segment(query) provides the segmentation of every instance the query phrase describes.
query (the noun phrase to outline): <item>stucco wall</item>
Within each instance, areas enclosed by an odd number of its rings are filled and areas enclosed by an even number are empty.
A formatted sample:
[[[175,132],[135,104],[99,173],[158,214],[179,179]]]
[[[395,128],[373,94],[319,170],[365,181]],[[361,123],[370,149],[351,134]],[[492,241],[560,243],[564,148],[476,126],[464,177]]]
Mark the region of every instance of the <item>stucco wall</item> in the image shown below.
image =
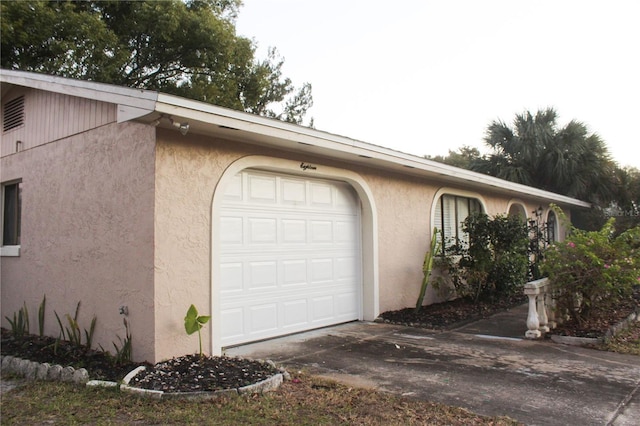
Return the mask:
[[[177,132],[159,129],[156,158],[155,286],[156,358],[161,359],[198,350],[197,335],[187,336],[183,327],[183,319],[190,304],[194,303],[202,315],[211,315],[212,245],[212,203],[216,185],[227,168],[241,158],[253,155],[261,155],[312,163],[320,168],[328,166],[346,169],[360,175],[371,191],[376,205],[379,285],[379,312],[407,307],[415,304],[422,278],[422,262],[430,241],[432,206],[435,196],[446,186],[418,178],[389,173],[306,155],[295,154],[248,145],[191,135],[184,137]],[[479,194],[490,215],[506,214],[514,201],[511,197]],[[208,351],[211,347],[210,333],[213,325],[208,324],[203,331],[203,346]],[[540,205],[536,200],[514,200],[524,205],[528,212]],[[427,293],[426,304],[439,300],[437,295],[431,290]],[[449,188],[463,193],[466,188]]]
[[[47,298],[45,329],[47,335],[58,336],[59,328],[53,310],[64,320],[65,313],[73,316],[77,301],[81,302],[79,319],[80,327],[88,329],[92,316],[96,316],[98,325],[94,342],[112,350],[112,342],[120,343],[115,335],[126,336],[119,307],[128,306],[135,359],[153,359],[153,219],[155,131],[153,127],[130,123],[120,124],[114,123],[80,134],[36,147],[1,158],[1,180],[22,179],[22,228],[20,257],[1,257],[2,325],[9,326],[3,316],[10,316],[26,302],[31,318],[31,332],[38,333],[37,310],[44,294]]]

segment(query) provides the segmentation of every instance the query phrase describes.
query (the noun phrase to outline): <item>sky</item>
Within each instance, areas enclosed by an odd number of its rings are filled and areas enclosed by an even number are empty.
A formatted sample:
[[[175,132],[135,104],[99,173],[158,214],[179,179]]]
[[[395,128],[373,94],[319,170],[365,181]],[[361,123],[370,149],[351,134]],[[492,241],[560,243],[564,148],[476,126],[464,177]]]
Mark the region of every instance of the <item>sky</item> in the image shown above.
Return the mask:
[[[265,58],[269,47],[275,47],[284,59],[283,74],[299,87],[306,82],[312,83],[314,104],[307,116],[313,118],[316,129],[416,155],[443,155],[466,144],[487,153],[483,140],[487,126],[496,119],[511,125],[516,114],[553,107],[559,115],[558,125],[563,126],[573,119],[586,123],[590,133],[596,133],[605,141],[614,160],[621,166],[640,167],[640,0],[437,0],[244,0],[236,24],[238,34],[255,40],[258,46],[257,57]]]

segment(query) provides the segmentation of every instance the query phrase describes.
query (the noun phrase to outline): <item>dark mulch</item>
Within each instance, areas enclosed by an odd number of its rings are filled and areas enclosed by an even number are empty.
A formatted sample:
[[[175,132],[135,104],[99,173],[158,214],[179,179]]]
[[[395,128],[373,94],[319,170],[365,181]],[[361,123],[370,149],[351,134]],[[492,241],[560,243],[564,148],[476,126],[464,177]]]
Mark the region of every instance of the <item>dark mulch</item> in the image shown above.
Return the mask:
[[[424,306],[417,310],[410,308],[385,312],[381,314],[378,320],[382,322],[443,331],[454,329],[473,321],[491,316],[499,312],[527,303],[527,297],[523,295],[518,295],[493,302],[476,302],[468,298],[461,298],[450,301]],[[591,320],[580,323],[573,321],[565,321],[546,335],[558,335],[597,338],[603,337],[611,327],[626,319],[629,315],[640,308],[640,287],[636,287],[634,291],[632,298],[621,302],[614,307],[603,312],[595,312]]]
[[[555,335],[579,337],[592,338],[599,338],[604,337],[608,330],[612,327],[628,318],[633,312],[637,312],[640,308],[640,287],[636,287],[630,299],[622,301],[615,306],[603,311],[597,312],[593,312],[590,319],[580,322],[569,320],[557,325],[548,335]]]
[[[175,358],[159,363],[139,373],[130,381],[130,385],[141,388],[169,392],[186,392],[209,391],[238,388],[257,383],[277,374],[278,370],[268,363],[246,359],[226,357],[201,357],[196,354]]]
[[[129,372],[140,365],[147,365],[143,363],[136,363],[130,362],[116,363],[115,358],[106,352],[91,349],[47,336],[26,335],[19,339],[15,338],[9,329],[1,328],[1,336],[0,351],[2,355],[9,355],[42,363],[57,364],[63,366],[71,366],[77,369],[84,368],[88,371],[90,378],[98,380],[119,381]]]
[[[146,363],[116,363],[114,357],[106,352],[89,349],[50,337],[42,337],[35,335],[26,335],[19,339],[14,338],[10,330],[1,328],[0,354],[14,356],[32,361],[87,369],[90,379],[114,381],[120,381],[135,368],[142,365],[146,366],[148,371],[138,374],[131,385],[144,388],[174,392],[188,391],[193,392],[242,387],[259,382],[273,375],[277,372],[270,364],[237,358],[219,357],[202,357],[194,355],[177,358],[153,365]]]
[[[454,300],[423,306],[418,311],[414,308],[407,308],[395,311],[388,311],[381,314],[378,321],[388,323],[405,325],[436,330],[450,330],[479,319],[486,318],[496,313],[518,306],[527,302],[527,297],[523,295],[516,295],[492,302],[476,301],[469,298],[459,298]]]

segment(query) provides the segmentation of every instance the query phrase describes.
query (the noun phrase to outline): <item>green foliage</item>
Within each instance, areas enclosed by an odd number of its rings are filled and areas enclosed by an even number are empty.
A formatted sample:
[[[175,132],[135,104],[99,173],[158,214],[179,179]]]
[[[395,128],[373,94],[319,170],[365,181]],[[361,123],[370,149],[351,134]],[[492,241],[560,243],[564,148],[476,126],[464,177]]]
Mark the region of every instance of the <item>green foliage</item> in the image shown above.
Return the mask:
[[[599,231],[585,231],[574,228],[564,242],[555,244],[546,251],[542,269],[549,277],[555,302],[555,308],[560,318],[567,317],[580,324],[596,317],[615,307],[622,300],[631,296],[634,285],[640,284],[640,227],[632,228],[614,238],[614,227],[615,219],[611,217]]]
[[[615,164],[611,159],[604,141],[595,133],[589,134],[586,124],[573,120],[560,129],[557,125],[557,113],[553,108],[539,110],[534,116],[529,112],[516,115],[511,128],[501,120],[492,122],[487,128],[485,142],[493,151],[490,155],[472,161],[471,169],[486,174],[604,205],[613,199],[616,186],[614,177]]]
[[[210,320],[211,316],[199,316],[196,307],[192,304],[189,308],[185,317],[184,320],[185,329],[187,334],[190,335],[197,331],[199,339],[199,353],[201,357],[203,354],[202,349],[201,328]]]
[[[480,152],[477,148],[468,146],[465,145],[455,151],[449,150],[447,156],[425,156],[427,159],[462,168],[467,169],[471,169],[471,164],[475,161],[481,158]]]
[[[29,332],[29,316],[26,304],[24,301],[23,307],[13,314],[13,320],[5,315],[5,317],[10,324],[12,333],[15,338],[19,339],[30,333]]]
[[[132,361],[132,336],[129,327],[128,321],[124,317],[123,321],[125,328],[125,337],[123,340],[118,334],[117,337],[120,342],[120,347],[114,342],[112,342],[116,354],[114,358],[115,365],[124,364]]]
[[[59,339],[66,340],[79,347],[83,346],[82,341],[82,332],[78,320],[80,305],[80,300],[76,306],[75,313],[73,317],[68,314],[64,314],[68,324],[68,327],[64,326],[59,316],[56,311],[54,311],[60,330]],[[97,320],[97,316],[94,316],[91,321],[89,330],[84,329],[85,341],[85,345],[86,349],[91,349]]]
[[[148,1],[51,1],[1,2],[1,52],[0,63],[3,68],[31,71],[165,92],[300,124],[312,104],[311,87],[307,82],[298,90],[282,73],[283,60],[273,48],[265,60],[255,59],[256,44],[251,40],[236,34],[235,23],[241,0],[174,0]]]
[[[426,252],[425,257],[423,264],[423,278],[420,292],[417,301],[416,306],[416,310],[419,310],[423,303],[425,294],[429,283],[429,279],[433,268],[434,260],[434,254],[439,252],[438,232],[437,228],[433,228],[432,237],[430,244],[430,249]]]
[[[492,301],[515,294],[527,280],[528,266],[528,239],[526,226],[519,217],[502,216],[498,215],[492,219],[483,213],[476,213],[467,217],[463,224],[463,231],[468,234],[468,242],[447,249],[447,255],[444,261],[459,297],[471,297],[474,301],[483,300]]]
[[[46,295],[44,295],[41,304],[39,305],[38,314],[39,335],[42,337],[44,334],[45,315],[46,305]]]

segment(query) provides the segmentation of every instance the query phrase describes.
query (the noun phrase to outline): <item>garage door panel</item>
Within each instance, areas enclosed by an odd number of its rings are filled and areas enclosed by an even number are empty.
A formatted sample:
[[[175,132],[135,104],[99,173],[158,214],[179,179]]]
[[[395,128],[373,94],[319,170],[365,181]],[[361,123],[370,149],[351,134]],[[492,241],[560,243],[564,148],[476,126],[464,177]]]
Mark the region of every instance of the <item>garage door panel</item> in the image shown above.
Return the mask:
[[[325,220],[310,220],[311,234],[311,244],[326,243],[331,243],[333,240],[333,222]]]
[[[252,203],[263,204],[261,203],[273,204],[277,201],[276,197],[277,189],[276,179],[274,176],[254,175],[252,174],[247,176],[248,190],[248,201]]]
[[[225,200],[238,201],[242,200],[243,196],[243,190],[242,175],[238,174],[232,178],[227,187],[224,196]]]
[[[307,224],[306,220],[302,219],[281,219],[282,237],[282,242],[285,244],[305,244],[307,240]]]
[[[311,259],[311,276],[310,281],[314,284],[331,281],[333,280],[333,259]]]
[[[357,293],[352,292],[350,293],[345,293],[336,295],[335,300],[336,311],[336,315],[340,317],[345,316],[351,316],[357,313],[354,307],[357,306]]]
[[[307,196],[306,191],[306,186],[304,182],[299,180],[282,179],[281,183],[282,193],[282,201],[284,205],[293,206],[302,205],[306,205]]]
[[[243,275],[243,271],[244,267],[243,262],[228,262],[221,265],[221,293],[238,292],[242,292],[244,282]]]
[[[234,182],[242,184],[228,191],[221,208],[220,280],[222,346],[228,346],[352,320],[360,318],[361,294],[359,208],[356,195],[347,184],[244,170]]]
[[[226,326],[222,328],[222,339],[227,340],[242,338],[245,334],[244,319],[244,309],[240,308],[234,308],[232,309],[226,309],[221,311],[221,321]]]
[[[308,270],[308,261],[305,259],[294,259],[290,260],[282,260],[282,269],[283,273],[282,282],[283,287],[304,286],[308,283],[308,278],[307,274]]]
[[[282,328],[289,328],[303,326],[308,323],[308,302],[306,298],[302,298],[304,299],[290,300],[282,302],[283,321]]]
[[[335,278],[338,280],[353,280],[357,279],[357,270],[355,265],[356,259],[352,257],[344,257],[340,258],[337,258],[335,262],[336,266],[335,270],[336,272]]]
[[[311,200],[311,205],[316,207],[329,208],[333,208],[333,203],[332,188],[329,184],[319,183],[311,183],[309,186],[310,190]]]
[[[278,303],[267,303],[269,304],[264,304],[252,306],[247,309],[247,312],[249,316],[249,323],[250,325],[249,334],[256,334],[261,335],[266,332],[278,330]]]
[[[355,224],[354,221],[349,221],[339,220],[335,222],[336,236],[335,242],[339,244],[345,244],[350,246],[356,243],[356,235],[354,231]]]
[[[256,289],[273,288],[277,287],[278,280],[277,279],[277,261],[255,261],[253,262],[248,262],[249,276],[247,290],[251,291]]]
[[[252,218],[248,219],[250,233],[249,236],[249,242],[253,244],[262,244],[266,243],[277,244],[277,219],[260,217],[261,218]]]
[[[244,218],[240,216],[227,216],[222,218],[221,219],[221,236],[220,234],[221,243],[226,244],[243,244],[243,228]]]
[[[311,321],[314,322],[322,321],[334,318],[334,297],[331,295],[327,295],[325,296],[320,296],[312,298],[312,316]]]

